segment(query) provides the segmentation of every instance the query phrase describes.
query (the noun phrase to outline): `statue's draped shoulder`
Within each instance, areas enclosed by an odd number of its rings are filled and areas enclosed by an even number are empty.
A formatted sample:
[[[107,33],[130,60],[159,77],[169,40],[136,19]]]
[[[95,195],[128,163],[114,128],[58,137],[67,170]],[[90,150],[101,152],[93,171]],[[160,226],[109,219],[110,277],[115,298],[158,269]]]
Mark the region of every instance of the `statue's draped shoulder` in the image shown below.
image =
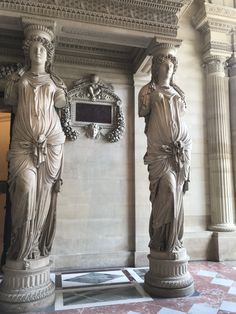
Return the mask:
[[[58,75],[53,72],[52,73],[51,71],[50,76],[56,86],[60,89],[64,90],[65,94],[67,90],[67,88],[64,82]]]
[[[138,101],[139,111],[138,109],[139,115],[140,117],[144,117],[150,114],[151,104],[150,97],[152,93],[155,89],[154,84],[151,82],[149,82],[149,83],[142,87],[139,93],[138,97]]]

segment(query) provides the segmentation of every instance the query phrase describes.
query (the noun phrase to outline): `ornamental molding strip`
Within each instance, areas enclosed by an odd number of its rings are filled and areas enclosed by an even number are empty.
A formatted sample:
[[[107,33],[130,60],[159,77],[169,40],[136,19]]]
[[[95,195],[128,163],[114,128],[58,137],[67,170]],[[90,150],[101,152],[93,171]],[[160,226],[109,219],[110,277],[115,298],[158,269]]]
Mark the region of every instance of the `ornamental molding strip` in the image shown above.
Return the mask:
[[[125,0],[116,0],[112,1],[106,0],[101,1],[97,0],[78,1],[76,0],[41,0],[37,1],[29,0],[2,0],[0,3],[0,9],[5,10],[16,11],[22,13],[47,16],[51,18],[59,18],[111,26],[149,32],[166,35],[174,38],[177,34],[177,27],[178,19],[177,14],[183,6],[190,1],[164,0],[154,2],[150,0],[143,1]]]
[[[132,64],[125,63],[121,62],[112,61],[95,59],[80,56],[76,57],[77,56],[64,55],[56,53],[58,54],[56,55],[55,56],[54,63],[81,65],[96,66],[108,68],[119,69],[123,70],[127,72],[131,72],[132,70]]]

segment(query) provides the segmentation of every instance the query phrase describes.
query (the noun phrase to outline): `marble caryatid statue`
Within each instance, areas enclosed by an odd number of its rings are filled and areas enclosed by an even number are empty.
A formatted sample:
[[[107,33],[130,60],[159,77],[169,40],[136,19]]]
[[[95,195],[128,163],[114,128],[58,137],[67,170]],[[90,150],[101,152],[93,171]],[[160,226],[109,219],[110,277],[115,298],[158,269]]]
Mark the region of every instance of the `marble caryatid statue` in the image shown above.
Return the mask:
[[[184,95],[180,88],[173,83],[173,76],[177,67],[177,60],[175,56],[175,49],[172,45],[164,44],[160,44],[153,56],[152,67],[152,77],[151,82],[144,86],[139,93],[139,116],[144,117],[146,125],[145,129],[145,133],[147,137],[147,151],[144,157],[144,161],[148,166],[150,185],[150,199],[152,206],[149,231],[150,233],[150,240],[149,247],[156,251],[174,252],[180,250],[183,246],[182,242],[183,234],[183,196],[188,187],[190,164],[191,139],[184,121],[184,114],[186,109],[186,105]]]
[[[63,160],[63,147],[65,139],[57,109],[64,107],[66,103],[66,88],[62,80],[51,71],[51,67],[54,55],[53,34],[50,30],[41,25],[31,25],[25,28],[26,39],[23,46],[26,62],[25,67],[11,76],[8,80],[5,92],[5,103],[14,107],[16,113],[13,127],[11,144],[9,154],[9,184],[11,200],[12,229],[11,234],[11,244],[6,257],[11,260],[22,260],[37,259],[49,255],[55,230],[55,216],[57,196],[60,189]]]

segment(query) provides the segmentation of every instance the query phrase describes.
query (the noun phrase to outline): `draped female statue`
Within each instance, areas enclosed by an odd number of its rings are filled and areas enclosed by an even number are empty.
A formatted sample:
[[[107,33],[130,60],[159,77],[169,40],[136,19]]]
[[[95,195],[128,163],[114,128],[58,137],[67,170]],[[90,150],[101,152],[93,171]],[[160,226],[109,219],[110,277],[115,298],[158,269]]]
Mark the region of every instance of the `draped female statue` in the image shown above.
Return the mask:
[[[150,200],[152,204],[152,209],[149,228],[150,238],[149,248],[159,251],[165,251],[170,252],[177,251],[183,247],[182,241],[183,235],[183,194],[187,189],[189,177],[191,139],[183,119],[186,106],[184,95],[180,88],[173,83],[173,76],[177,67],[177,61],[174,47],[162,44],[159,49],[159,52],[154,55],[152,63],[152,77],[151,82],[144,86],[139,93],[139,116],[144,117],[146,125],[145,130],[147,138],[147,151],[144,157],[144,161],[148,166],[150,185]]]
[[[11,200],[11,214],[12,218],[11,243],[7,256],[8,259],[18,260],[35,259],[49,255],[55,230],[55,217],[57,194],[60,188],[63,159],[63,146],[65,139],[57,109],[66,105],[66,88],[63,82],[51,70],[54,53],[53,33],[43,26],[31,25],[25,29],[26,37],[23,47],[26,60],[26,64],[24,68],[11,76],[8,80],[5,91],[5,103],[14,107],[16,113],[13,127],[11,144],[9,154],[9,184]]]

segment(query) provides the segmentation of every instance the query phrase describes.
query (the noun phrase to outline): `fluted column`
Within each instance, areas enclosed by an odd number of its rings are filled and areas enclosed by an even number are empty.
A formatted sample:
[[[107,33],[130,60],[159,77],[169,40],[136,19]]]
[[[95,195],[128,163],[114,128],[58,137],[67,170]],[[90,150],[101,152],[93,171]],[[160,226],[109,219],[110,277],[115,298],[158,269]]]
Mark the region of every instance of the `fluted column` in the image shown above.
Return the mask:
[[[206,94],[208,141],[209,168],[211,213],[211,224],[208,229],[215,231],[232,231],[236,230],[234,223],[234,214],[235,208],[234,203],[233,180],[231,149],[230,128],[229,107],[229,96],[228,79],[225,75],[225,71],[224,67],[225,63],[225,58],[220,56],[213,56],[205,59],[206,69]]]
[[[229,59],[228,63],[229,75],[229,96],[230,108],[231,128],[232,148],[233,161],[233,165],[234,181],[236,184],[236,122],[236,72],[236,55],[234,55]],[[234,190],[236,196],[236,185]]]

